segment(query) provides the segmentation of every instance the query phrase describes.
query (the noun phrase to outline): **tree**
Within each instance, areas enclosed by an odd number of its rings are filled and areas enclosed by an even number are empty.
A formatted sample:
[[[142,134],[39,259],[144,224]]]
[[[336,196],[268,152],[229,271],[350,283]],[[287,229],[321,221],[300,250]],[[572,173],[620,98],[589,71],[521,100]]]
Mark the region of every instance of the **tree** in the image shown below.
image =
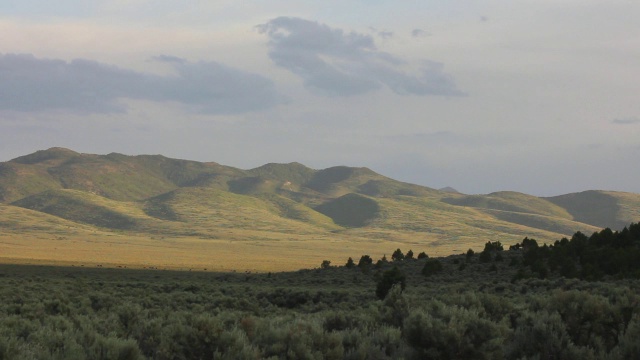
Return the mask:
[[[428,255],[424,252],[422,252],[418,254],[417,259],[429,258],[428,257]]]
[[[357,266],[361,268],[363,268],[371,266],[373,263],[373,259],[368,255],[362,255]]]
[[[485,251],[492,252],[503,251],[503,245],[498,241],[494,242],[487,242],[483,251]]]
[[[328,260],[323,260],[321,264],[321,268],[324,269],[326,269],[330,268],[330,263],[332,263]]]
[[[412,250],[410,249],[405,256],[405,259],[408,260],[412,260],[414,258],[414,254]]]
[[[396,265],[390,270],[384,272],[383,275],[377,284],[376,290],[376,294],[379,299],[384,299],[390,290],[395,284],[399,284],[402,290],[404,290],[406,285],[406,276]]]
[[[392,255],[392,260],[395,261],[400,261],[404,260],[405,257],[402,251],[398,248]]]
[[[470,262],[475,253],[472,249],[468,249],[468,251],[466,253],[466,261],[469,262]]]
[[[349,256],[347,263],[346,262],[345,267],[349,268],[353,268],[355,265],[355,264],[352,258],[350,257]]]

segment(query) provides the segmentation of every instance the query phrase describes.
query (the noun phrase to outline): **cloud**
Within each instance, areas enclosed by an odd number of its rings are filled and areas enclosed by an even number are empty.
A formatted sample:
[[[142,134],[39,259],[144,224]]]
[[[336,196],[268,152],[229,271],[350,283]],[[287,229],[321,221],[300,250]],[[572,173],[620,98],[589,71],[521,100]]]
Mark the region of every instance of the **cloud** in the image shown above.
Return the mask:
[[[636,124],[640,124],[640,118],[636,117],[630,117],[626,118],[619,118],[612,120],[613,125],[614,124],[625,125]]]
[[[160,55],[152,57],[151,60],[153,61],[169,63],[185,64],[187,61],[184,59],[175,56],[167,55],[163,55],[165,54],[161,55]]]
[[[224,114],[241,113],[273,107],[281,101],[271,80],[256,74],[249,73],[214,62],[190,62],[173,56],[161,55],[153,58],[153,61],[162,61],[174,67],[176,75],[172,76],[153,75],[120,68],[90,60],[78,59],[68,62],[62,60],[40,59],[30,55],[0,54],[0,110],[9,110],[27,112],[58,109],[84,113],[102,113],[125,112],[127,107],[117,100],[125,98],[158,101],[171,101],[183,104],[193,112],[213,114]]]
[[[407,61],[378,50],[372,36],[353,32],[347,33],[340,29],[332,28],[326,25],[304,19],[288,17],[280,17],[258,26],[258,30],[269,37],[269,55],[275,64],[288,70],[302,78],[306,87],[315,92],[330,96],[352,96],[374,91],[384,86],[401,95],[430,95],[453,96],[464,95],[457,88],[452,77],[444,72],[442,64],[430,61],[424,61],[417,75],[404,70]]]
[[[425,37],[430,35],[430,33],[422,29],[413,29],[411,33],[412,37]]]
[[[387,30],[379,30],[373,27],[369,27],[370,30],[379,37],[383,39],[384,40],[392,38],[394,35],[395,34],[391,31]]]

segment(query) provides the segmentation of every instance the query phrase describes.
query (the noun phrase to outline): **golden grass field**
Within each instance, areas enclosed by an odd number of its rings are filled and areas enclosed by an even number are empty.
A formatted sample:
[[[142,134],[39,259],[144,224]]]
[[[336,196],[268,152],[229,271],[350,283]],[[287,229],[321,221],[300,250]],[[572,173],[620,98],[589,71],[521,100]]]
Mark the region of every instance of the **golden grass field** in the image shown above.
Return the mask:
[[[501,241],[505,246],[520,241],[525,235],[548,241],[559,239],[557,234],[501,222],[475,209],[446,207],[425,212],[424,205],[409,199],[405,202],[382,200],[382,215],[367,227],[343,229],[333,224],[313,224],[276,217],[258,207],[237,208],[234,217],[222,210],[224,201],[218,201],[215,210],[210,206],[199,211],[193,207],[175,208],[189,222],[172,222],[149,218],[143,213],[128,208],[128,213],[143,220],[139,231],[112,231],[75,223],[49,215],[11,206],[0,205],[0,212],[4,226],[0,227],[0,262],[38,264],[171,269],[207,271],[246,271],[257,272],[284,271],[318,267],[323,260],[329,260],[335,265],[343,265],[350,256],[356,261],[365,253],[379,260],[385,253],[388,258],[397,247],[406,253],[410,248],[415,254],[424,251],[431,256],[443,256],[465,252],[469,248],[480,251],[486,241]],[[460,217],[472,219],[467,225]],[[230,202],[229,206],[240,206],[237,202]],[[477,226],[484,221],[484,229]],[[158,233],[147,233],[153,229]],[[195,235],[186,236],[190,231]]]
[[[416,254],[422,250],[433,256],[442,256],[465,251],[470,247],[481,250],[477,243],[458,243],[454,246],[435,241],[431,243],[405,243],[393,241],[368,241],[364,239],[360,241],[320,238],[309,238],[257,241],[181,238],[164,239],[141,236],[100,234],[88,237],[84,236],[67,236],[56,238],[44,238],[40,236],[0,235],[0,263],[11,263],[117,267],[144,268],[221,271],[249,271],[256,272],[285,271],[318,267],[323,260],[327,259],[338,265],[343,265],[350,256],[357,261],[360,255],[368,254],[375,258],[381,258],[385,253],[388,258],[397,247],[406,252],[411,248]]]

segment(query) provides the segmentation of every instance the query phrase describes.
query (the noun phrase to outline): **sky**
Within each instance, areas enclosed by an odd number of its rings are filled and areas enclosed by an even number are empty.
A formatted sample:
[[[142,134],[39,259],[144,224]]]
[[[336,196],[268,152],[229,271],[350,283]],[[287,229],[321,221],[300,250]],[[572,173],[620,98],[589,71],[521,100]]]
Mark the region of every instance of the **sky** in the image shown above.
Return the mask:
[[[469,195],[510,190],[544,197],[593,189],[640,192],[640,2],[633,0],[559,0],[389,1],[377,0],[273,1],[65,0],[5,0],[0,3],[0,162],[51,147],[63,147],[84,153],[161,154],[173,158],[206,161],[247,169],[270,163],[299,162],[316,169],[340,165],[367,167],[391,178],[436,188],[449,186]]]

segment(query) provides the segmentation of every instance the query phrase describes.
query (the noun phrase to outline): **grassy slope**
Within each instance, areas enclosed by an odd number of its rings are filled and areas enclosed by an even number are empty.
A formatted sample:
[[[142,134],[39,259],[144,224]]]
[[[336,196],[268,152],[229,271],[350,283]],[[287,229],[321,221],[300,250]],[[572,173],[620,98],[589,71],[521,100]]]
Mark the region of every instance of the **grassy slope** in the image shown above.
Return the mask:
[[[211,246],[227,246],[223,252],[230,262],[244,256],[268,269],[277,256],[283,269],[300,264],[311,266],[332,254],[343,257],[354,252],[368,251],[373,254],[395,248],[428,246],[432,253],[446,254],[481,248],[486,241],[500,241],[508,245],[528,236],[543,242],[554,241],[578,230],[589,233],[598,229],[592,222],[605,220],[625,225],[638,219],[640,212],[640,195],[608,192],[589,192],[545,199],[512,192],[502,192],[478,196],[447,193],[390,179],[365,168],[337,167],[316,171],[297,163],[285,164],[268,164],[252,170],[241,170],[216,164],[170,159],[159,155],[139,156],[78,154],[66,149],[50,149],[0,164],[0,195],[16,200],[13,204],[40,212],[4,205],[0,236],[19,235],[26,239],[39,239],[50,232],[40,226],[55,219],[77,233],[77,237],[88,235],[103,242],[105,253],[114,244],[109,236],[118,235],[118,246],[127,243],[128,249],[139,248],[141,255],[155,240],[154,257],[146,262],[189,263],[189,259],[205,264]],[[169,255],[180,248],[183,255]],[[246,253],[233,255],[232,248]],[[47,248],[47,244],[39,242],[35,246]],[[597,208],[590,213],[584,207]],[[11,230],[17,225],[21,232]]]
[[[618,192],[600,191],[584,191],[584,192],[568,194],[554,197],[547,198],[547,200],[565,208],[573,217],[577,221],[591,224],[602,228],[607,227],[614,229],[620,229],[632,222],[637,222],[640,217],[640,194],[635,194]]]
[[[515,192],[498,192],[485,195],[461,195],[455,194],[444,197],[442,201],[452,205],[468,207],[477,209],[489,215],[498,220],[559,234],[570,234],[576,231],[591,232],[596,231],[600,228],[592,224],[574,221],[574,216],[565,208],[547,199]]]

